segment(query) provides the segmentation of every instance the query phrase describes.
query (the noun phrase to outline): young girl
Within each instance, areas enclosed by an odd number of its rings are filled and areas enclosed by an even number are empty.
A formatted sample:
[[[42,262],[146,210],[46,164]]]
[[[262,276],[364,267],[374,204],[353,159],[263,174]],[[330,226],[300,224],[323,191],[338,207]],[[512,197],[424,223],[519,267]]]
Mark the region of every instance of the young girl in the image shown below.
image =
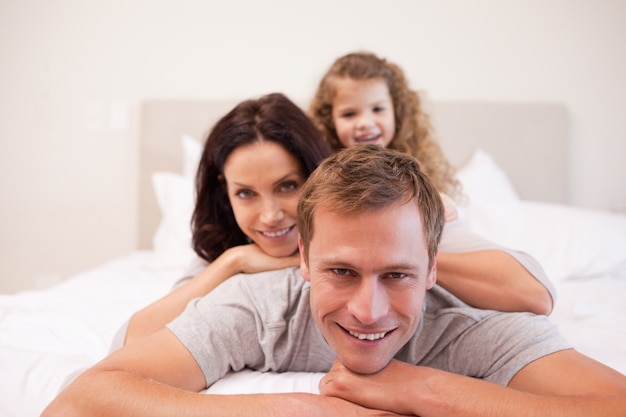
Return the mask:
[[[418,93],[410,88],[402,69],[397,65],[368,52],[349,53],[337,59],[322,78],[310,106],[310,114],[334,151],[355,145],[371,143],[408,153],[417,158],[422,166],[442,195],[446,208],[446,219],[450,221],[456,217],[456,210],[450,197],[460,197],[460,186],[454,176],[454,169],[445,157],[438,143],[434,138],[429,116],[424,112]],[[461,252],[456,249],[458,241],[445,244],[446,233],[437,258],[438,281],[440,285],[468,303],[477,307],[507,311],[528,311],[540,314],[550,314],[553,304],[553,290],[543,271],[528,265],[537,263],[526,254],[525,266],[510,256],[514,251],[490,248],[480,239],[465,232],[461,247],[474,247],[474,250]],[[464,227],[460,222],[448,222],[445,229]],[[541,271],[533,275],[529,270]]]
[[[297,250],[296,208],[301,187],[310,174],[325,157],[332,153],[320,133],[302,110],[282,94],[270,94],[255,100],[243,101],[216,123],[206,141],[196,177],[197,199],[192,221],[193,248],[200,258],[171,293],[134,314],[126,327],[118,333],[113,348],[136,340],[161,328],[179,314],[191,299],[204,295],[228,278],[240,272],[258,272],[300,265]]]
[[[348,54],[337,59],[322,78],[310,106],[310,113],[317,126],[321,130],[334,151],[357,144],[373,143],[410,154],[420,161],[423,168],[440,191],[454,197],[458,195],[459,185],[454,176],[455,171],[444,155],[433,135],[433,131],[428,114],[423,111],[421,101],[417,92],[411,89],[401,68],[396,64],[366,52]]]

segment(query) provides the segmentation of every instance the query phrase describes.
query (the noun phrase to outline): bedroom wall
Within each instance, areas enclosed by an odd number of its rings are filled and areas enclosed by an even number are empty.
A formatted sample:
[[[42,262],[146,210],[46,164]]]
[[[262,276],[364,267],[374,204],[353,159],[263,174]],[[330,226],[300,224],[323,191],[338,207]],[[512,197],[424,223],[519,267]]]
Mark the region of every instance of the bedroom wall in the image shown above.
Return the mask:
[[[0,293],[46,286],[87,268],[132,251],[136,245],[138,109],[142,98],[246,98],[278,89],[297,99],[309,99],[319,77],[336,56],[357,49],[370,49],[403,65],[413,85],[427,91],[432,99],[465,99],[554,101],[567,103],[571,118],[572,205],[609,210],[626,210],[626,119],[622,114],[626,106],[626,3],[621,0],[535,0],[519,1],[411,0],[275,1],[239,0],[106,0],[1,0],[0,5],[0,211]]]

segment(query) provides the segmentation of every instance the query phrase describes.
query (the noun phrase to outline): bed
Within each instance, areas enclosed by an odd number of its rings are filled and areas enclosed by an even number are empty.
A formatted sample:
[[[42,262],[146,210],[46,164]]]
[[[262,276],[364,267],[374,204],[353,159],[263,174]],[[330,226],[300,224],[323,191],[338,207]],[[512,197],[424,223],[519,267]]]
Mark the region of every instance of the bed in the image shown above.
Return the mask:
[[[445,152],[456,167],[466,195],[459,207],[460,221],[466,221],[479,233],[502,244],[528,252],[541,262],[557,288],[558,297],[552,319],[578,350],[626,374],[626,216],[618,214],[569,206],[568,114],[565,106],[555,103],[432,102],[428,107]],[[131,313],[167,292],[193,256],[188,225],[193,198],[192,178],[201,147],[200,141],[216,119],[234,105],[236,101],[148,100],[142,104],[138,193],[139,207],[138,247],[136,251],[76,275],[49,289],[0,296],[0,415],[8,417],[38,416],[66,380],[107,355],[114,333]],[[245,371],[229,375],[208,390],[221,393],[298,391],[316,392],[320,374],[267,374]]]

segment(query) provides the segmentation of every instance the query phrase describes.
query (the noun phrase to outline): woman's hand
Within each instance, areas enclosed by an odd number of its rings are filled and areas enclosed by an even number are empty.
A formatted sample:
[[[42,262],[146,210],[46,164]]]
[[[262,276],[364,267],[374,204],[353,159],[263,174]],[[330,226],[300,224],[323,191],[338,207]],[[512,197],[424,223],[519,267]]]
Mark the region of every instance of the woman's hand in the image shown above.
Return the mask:
[[[258,245],[252,243],[250,244],[237,246],[229,249],[224,253],[234,258],[237,271],[235,272],[252,273],[262,272],[292,267],[298,267],[300,264],[300,258],[298,250],[288,257],[272,257],[261,250]]]

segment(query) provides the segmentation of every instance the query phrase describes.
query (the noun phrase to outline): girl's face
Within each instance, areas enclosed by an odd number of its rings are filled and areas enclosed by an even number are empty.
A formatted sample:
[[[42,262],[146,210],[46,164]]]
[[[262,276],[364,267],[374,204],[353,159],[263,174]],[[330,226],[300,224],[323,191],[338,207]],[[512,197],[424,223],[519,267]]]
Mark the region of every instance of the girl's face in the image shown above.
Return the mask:
[[[336,93],[332,105],[332,115],[338,138],[344,147],[349,147],[359,144],[376,144],[383,147],[387,147],[394,137],[395,131],[395,121],[393,103],[386,82],[381,78],[362,80],[356,80],[349,78],[343,78],[336,81]]]
[[[237,224],[243,232],[267,254],[276,257],[284,257],[293,254],[297,249],[297,239],[298,233],[296,225],[297,206],[300,190],[306,179],[298,161],[279,144],[261,139],[253,143],[237,148],[228,157],[224,166],[224,175],[229,199]]]

